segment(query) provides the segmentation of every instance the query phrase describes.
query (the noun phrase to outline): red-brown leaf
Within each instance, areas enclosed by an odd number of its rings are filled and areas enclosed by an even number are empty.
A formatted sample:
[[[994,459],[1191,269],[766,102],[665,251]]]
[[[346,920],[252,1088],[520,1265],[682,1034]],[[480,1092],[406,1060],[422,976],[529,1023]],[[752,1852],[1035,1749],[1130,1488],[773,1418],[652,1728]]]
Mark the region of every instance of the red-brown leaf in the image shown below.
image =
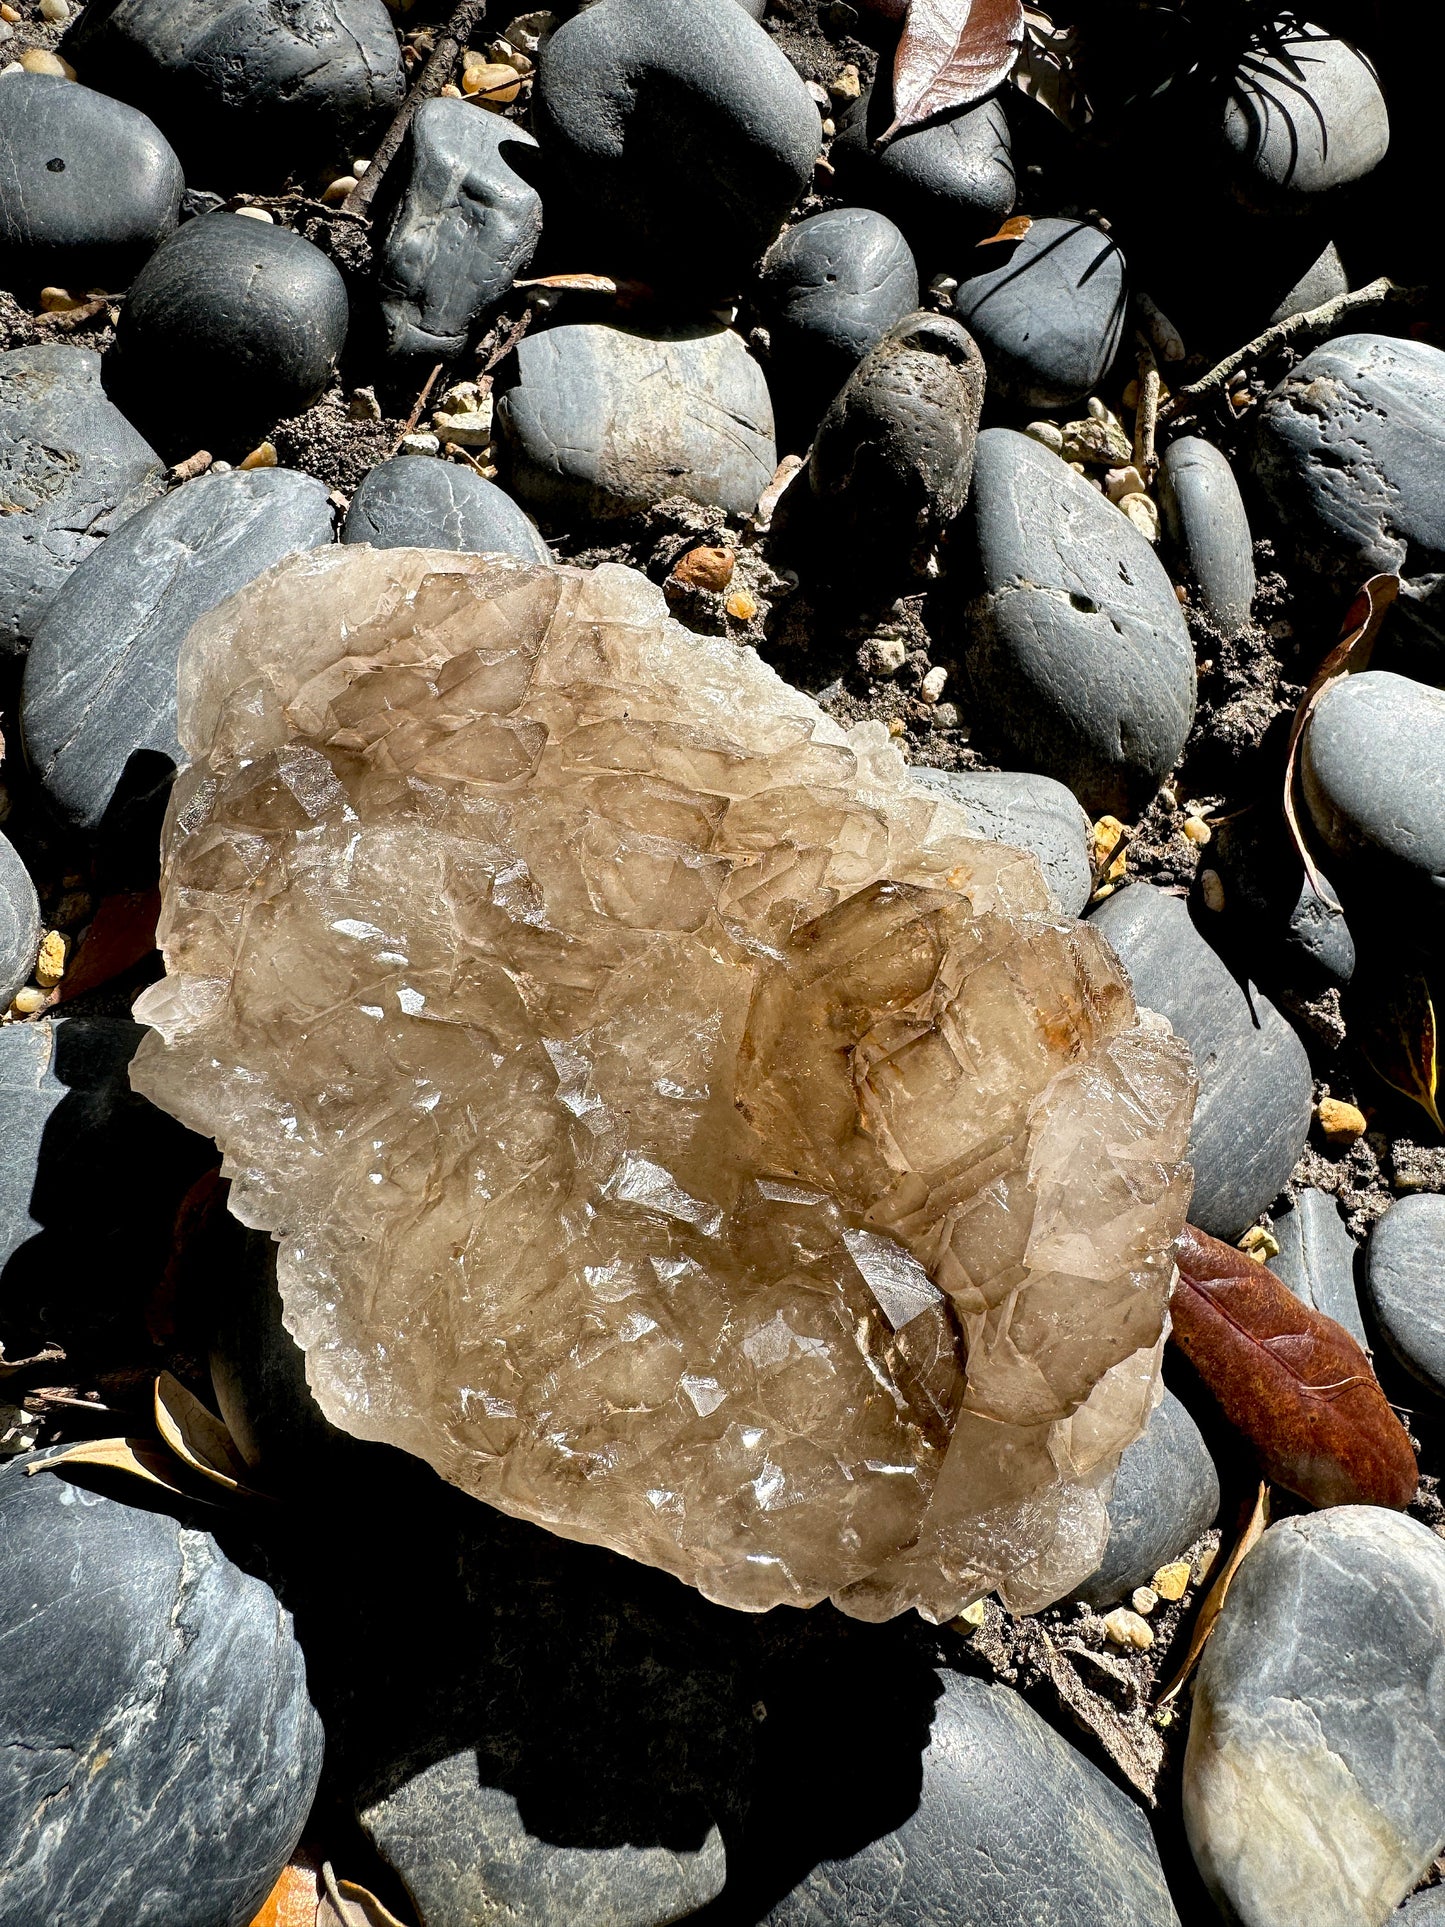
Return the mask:
[[[104,897],[60,984],[59,997],[62,1002],[99,987],[145,959],[155,948],[157,922],[161,908],[159,889]]]
[[[1011,73],[1024,37],[1023,0],[913,0],[895,58],[893,82],[894,118],[884,137],[945,111],[979,101],[999,87]]]
[[[1419,1471],[1408,1439],[1380,1389],[1364,1351],[1338,1323],[1301,1303],[1267,1267],[1189,1225],[1174,1246],[1180,1279],[1171,1303],[1173,1336],[1231,1421],[1253,1443],[1267,1477],[1319,1507],[1359,1503],[1402,1509],[1415,1497]]]

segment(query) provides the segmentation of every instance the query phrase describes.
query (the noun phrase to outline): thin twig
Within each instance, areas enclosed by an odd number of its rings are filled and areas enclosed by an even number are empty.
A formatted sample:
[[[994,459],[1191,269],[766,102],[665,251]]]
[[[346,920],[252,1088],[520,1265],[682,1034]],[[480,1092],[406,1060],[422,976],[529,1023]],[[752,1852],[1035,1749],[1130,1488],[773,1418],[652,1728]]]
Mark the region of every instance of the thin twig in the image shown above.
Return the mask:
[[[411,412],[389,452],[389,458],[396,455],[406,437],[415,430],[433,388],[442,371],[444,364],[439,362],[432,369]]]
[[[1154,348],[1142,335],[1138,339],[1138,386],[1134,438],[1134,464],[1147,486],[1151,484],[1157,471],[1156,434],[1161,388],[1161,380]]]
[[[450,78],[458,57],[485,16],[488,0],[459,0],[447,25],[437,40],[418,78],[377,147],[368,169],[340,205],[340,212],[353,215],[367,214],[389,167],[401,147],[414,113],[424,101],[438,94]]]
[[[500,344],[493,349],[485,362],[479,377],[478,386],[488,390],[491,386],[491,373],[515,348],[527,331],[534,313],[533,305],[529,302],[520,317],[512,325]]]
[[[73,308],[44,314],[36,317],[37,325],[43,328],[52,328],[67,332],[78,328],[108,310],[112,297],[106,296],[85,301]]]

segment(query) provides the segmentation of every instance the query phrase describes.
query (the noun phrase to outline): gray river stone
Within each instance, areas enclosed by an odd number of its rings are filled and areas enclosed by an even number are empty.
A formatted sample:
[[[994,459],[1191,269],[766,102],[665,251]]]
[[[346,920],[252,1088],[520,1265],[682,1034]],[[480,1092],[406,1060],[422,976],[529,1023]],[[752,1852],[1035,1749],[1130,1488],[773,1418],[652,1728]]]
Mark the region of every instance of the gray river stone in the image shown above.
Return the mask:
[[[370,470],[353,496],[341,536],[346,543],[366,543],[378,548],[419,547],[474,553],[501,553],[544,564],[550,560],[547,545],[530,519],[502,488],[458,463],[398,455]]]
[[[1375,1319],[1392,1352],[1413,1375],[1431,1387],[1438,1396],[1445,1397],[1445,1198],[1435,1194],[1417,1194],[1399,1199],[1374,1226],[1367,1249],[1365,1291]]]
[[[1250,1927],[1298,1927],[1303,1917],[1333,1927],[1379,1927],[1427,1870],[1445,1838],[1445,1547],[1425,1526],[1397,1512],[1352,1505],[1288,1519],[1271,1528],[1241,1564],[1198,1671],[1184,1768],[1183,1813],[1196,1862],[1230,1918]]]
[[[41,935],[40,913],[36,891],[25,865],[9,840],[0,834],[0,1010],[6,1009],[16,993],[27,981],[35,963]]]
[[[1348,275],[1336,244],[1331,241],[1285,294],[1266,319],[1265,326],[1272,326],[1297,314],[1308,312],[1349,291]]]
[[[1252,538],[1246,510],[1232,467],[1219,448],[1199,437],[1184,437],[1167,445],[1160,462],[1159,497],[1169,544],[1178,567],[1197,594],[1201,609],[1220,633],[1230,640],[1239,637],[1247,627],[1256,586]]]
[[[1343,1325],[1366,1351],[1370,1349],[1361,1314],[1354,1278],[1356,1247],[1333,1196],[1317,1189],[1305,1188],[1293,1204],[1273,1219],[1274,1232],[1281,1250],[1267,1262],[1298,1299]]]
[[[473,332],[492,315],[530,263],[542,230],[542,203],[537,191],[510,163],[525,149],[536,150],[536,141],[517,124],[461,100],[436,98],[424,102],[411,121],[405,186],[381,247],[379,283],[389,350],[395,355],[447,361],[463,353]]]
[[[899,223],[924,265],[956,273],[970,250],[1012,212],[1018,190],[1008,119],[998,98],[940,115],[922,126],[905,129],[878,149],[874,144],[891,119],[891,87],[871,86],[841,114],[830,157],[847,192],[867,206],[878,208]]]
[[[526,335],[518,346],[516,380],[497,400],[497,427],[509,451],[511,482],[518,496],[547,523],[565,526],[640,511],[671,495],[740,516],[751,513],[777,465],[773,412],[764,374],[737,333],[713,324],[659,338],[602,323],[579,323]]]
[[[1128,1597],[1136,1587],[1147,1584],[1159,1568],[1183,1555],[1213,1524],[1220,1508],[1220,1479],[1201,1432],[1182,1403],[1168,1390],[1142,1435],[1124,1451],[1108,1507],[1109,1537],[1100,1567],[1077,1590],[1075,1597],[1101,1611]]]
[[[332,513],[324,483],[294,471],[272,468],[201,477],[141,511],[68,583],[37,632],[26,666],[20,711],[27,756],[52,805],[69,821],[89,828],[101,823],[131,759],[143,751],[174,766],[182,756],[176,737],[176,679],[180,647],[194,621],[278,561],[332,540]]]
[[[768,316],[774,362],[788,384],[800,384],[823,402],[831,398],[864,356],[897,324],[919,306],[918,270],[903,234],[888,217],[867,208],[848,207],[823,211],[787,229],[765,256],[760,276],[760,300]]]
[[[1398,1927],[1441,1927],[1445,1920],[1445,1888],[1437,1885],[1419,1892],[1407,1901],[1398,1916],[1391,1917],[1398,1922]]]
[[[1314,25],[1283,34],[1279,47],[1254,50],[1236,73],[1224,106],[1223,135],[1243,194],[1266,209],[1337,189],[1363,178],[1382,162],[1389,145],[1389,116],[1373,66],[1357,48]]]
[[[1017,758],[1066,783],[1092,813],[1121,812],[1152,793],[1180,756],[1193,719],[1196,693],[1194,650],[1172,583],[1149,543],[1132,523],[1053,453],[1029,437],[1002,428],[978,436],[969,516],[960,546],[971,546],[980,589],[966,616],[966,672],[990,731],[1003,738]]]
[[[324,1740],[289,1618],[269,1586],[232,1565],[209,1533],[180,1525],[165,1513],[103,1496],[53,1470],[28,1474],[25,1460],[0,1470],[0,1646],[0,1927],[83,1922],[95,1927],[247,1927],[282,1871],[306,1823],[319,1776]]]
[[[962,281],[955,297],[955,313],[977,338],[988,369],[990,395],[1021,408],[1056,408],[1079,402],[1098,386],[1115,358],[1129,301],[1125,259],[1116,241],[1100,229],[1082,220],[1047,217],[1034,220],[1027,233],[1015,243],[995,245],[972,258],[978,269]]]
[[[946,771],[916,765],[910,772],[915,781],[948,797],[966,811],[975,835],[1034,854],[1064,915],[1081,916],[1093,888],[1089,818],[1069,788],[1049,777],[1026,772]]]
[[[1196,1178],[1190,1220],[1214,1236],[1232,1241],[1273,1202],[1286,1183],[1306,1144],[1312,1112],[1312,1075],[1304,1046],[1286,1019],[1253,984],[1241,984],[1196,929],[1184,901],[1147,884],[1134,884],[1106,899],[1089,919],[1113,946],[1128,971],[1138,1003],[1165,1016],[1191,1049],[1201,1089],[1188,1150]]]
[[[92,351],[64,345],[43,344],[0,353],[0,496],[12,511],[0,517],[0,654],[13,653],[26,641],[75,566],[93,553],[110,533],[165,488],[165,469],[158,455],[105,396],[100,383],[101,359]]]

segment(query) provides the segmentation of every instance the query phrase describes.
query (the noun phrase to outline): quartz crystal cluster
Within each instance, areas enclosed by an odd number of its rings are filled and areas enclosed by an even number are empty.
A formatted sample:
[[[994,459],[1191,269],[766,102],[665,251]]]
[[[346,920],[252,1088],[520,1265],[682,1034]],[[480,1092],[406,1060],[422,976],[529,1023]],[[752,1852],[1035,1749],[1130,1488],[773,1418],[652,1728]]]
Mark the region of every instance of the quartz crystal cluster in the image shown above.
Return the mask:
[[[277,1238],[279,1286],[320,1407],[341,1428],[405,1448],[503,1511],[667,1569],[718,1601],[752,1610],[831,1597],[847,1612],[878,1619],[912,1606],[940,1620],[995,1587],[1019,1610],[1057,1598],[1098,1563],[1111,1474],[1156,1400],[1174,1237],[1186,1214],[1192,1077],[1183,1046],[1135,1005],[1120,966],[1098,934],[1055,913],[1033,858],[972,837],[957,806],[915,785],[880,725],[843,730],[745,648],[684,631],[639,574],[534,567],[507,559],[345,547],[286,561],[195,626],[181,660],[180,734],[189,756],[166,823],[162,939],[168,974],[138,1006],[152,1029],[132,1069],[137,1087],[222,1147],[235,1213]]]

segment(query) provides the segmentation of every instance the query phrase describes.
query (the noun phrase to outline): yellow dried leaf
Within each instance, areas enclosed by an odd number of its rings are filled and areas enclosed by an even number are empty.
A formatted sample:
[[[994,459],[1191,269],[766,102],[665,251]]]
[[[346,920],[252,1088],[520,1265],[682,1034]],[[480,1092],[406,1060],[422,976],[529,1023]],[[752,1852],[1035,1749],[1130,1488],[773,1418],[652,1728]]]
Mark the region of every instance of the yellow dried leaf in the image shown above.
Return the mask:
[[[1179,1693],[1195,1669],[1221,1612],[1234,1577],[1245,1557],[1262,1536],[1268,1523],[1268,1485],[1261,1480],[1250,1517],[1225,1566],[1204,1600],[1195,1623],[1184,1662],[1155,1704],[1160,1708],[1167,1706]]]
[[[191,1498],[191,1494],[175,1479],[171,1460],[150,1441],[122,1438],[110,1438],[71,1446],[37,1463],[26,1465],[29,1474],[70,1466],[122,1471],[175,1494]]]
[[[162,1372],[154,1384],[154,1409],[157,1428],[163,1441],[185,1465],[205,1478],[233,1492],[252,1497],[261,1497],[244,1482],[247,1468],[223,1422],[169,1372]]]

